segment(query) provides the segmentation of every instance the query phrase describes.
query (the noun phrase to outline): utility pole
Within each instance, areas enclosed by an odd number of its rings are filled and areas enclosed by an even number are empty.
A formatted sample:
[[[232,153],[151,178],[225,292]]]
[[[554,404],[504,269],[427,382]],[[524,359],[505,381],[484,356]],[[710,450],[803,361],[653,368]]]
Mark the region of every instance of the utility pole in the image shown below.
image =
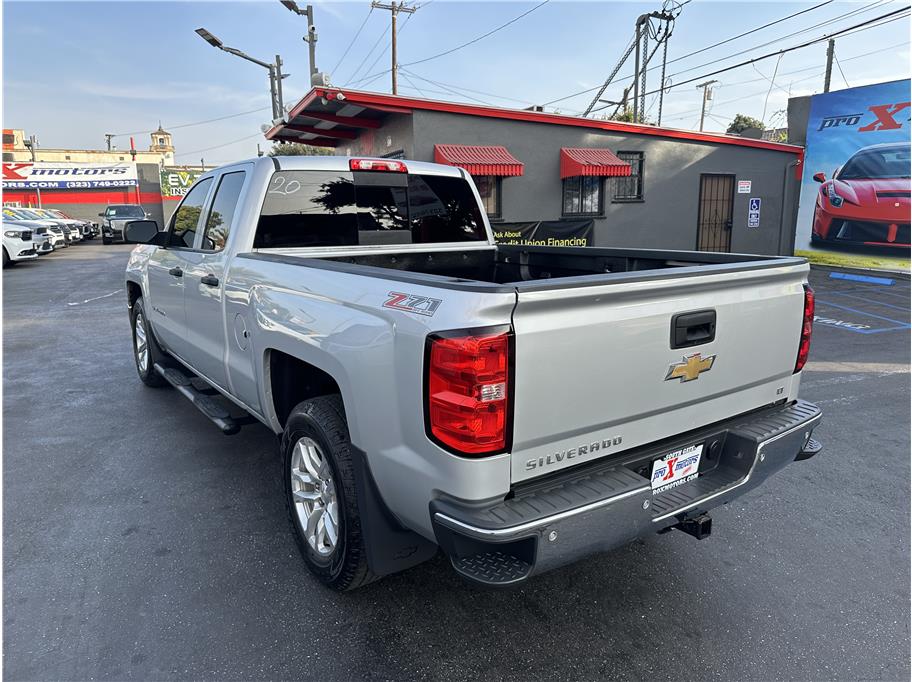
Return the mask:
[[[116,136],[113,134],[104,134],[104,135],[106,142],[106,147],[108,152],[112,151],[112,139]]]
[[[392,94],[397,95],[397,74],[398,70],[397,53],[397,15],[400,11],[411,15],[419,8],[415,7],[406,7],[402,0],[397,4],[394,0],[389,4],[384,4],[374,0],[371,5],[371,8],[389,10],[391,13],[391,74]]]
[[[831,77],[835,48],[835,39],[829,39],[828,42],[826,57],[827,56],[824,87],[824,93],[830,92]]]
[[[716,80],[710,80],[696,86],[697,89],[703,88],[703,94],[699,130],[703,132],[704,125],[706,106],[707,101],[711,98],[711,91],[709,88],[714,84],[720,82]]]

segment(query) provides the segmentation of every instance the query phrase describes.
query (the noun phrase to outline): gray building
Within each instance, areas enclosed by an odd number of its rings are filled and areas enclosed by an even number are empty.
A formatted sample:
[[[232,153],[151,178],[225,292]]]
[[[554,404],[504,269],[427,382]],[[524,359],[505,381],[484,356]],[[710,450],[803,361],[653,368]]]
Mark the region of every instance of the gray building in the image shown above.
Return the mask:
[[[266,132],[267,139],[330,147],[341,155],[401,158],[448,163],[466,168],[475,179],[496,233],[510,234],[514,227],[545,221],[583,231],[587,245],[725,251],[764,254],[791,254],[803,148],[769,141],[561,115],[330,88],[315,88],[289,111],[286,122]]]

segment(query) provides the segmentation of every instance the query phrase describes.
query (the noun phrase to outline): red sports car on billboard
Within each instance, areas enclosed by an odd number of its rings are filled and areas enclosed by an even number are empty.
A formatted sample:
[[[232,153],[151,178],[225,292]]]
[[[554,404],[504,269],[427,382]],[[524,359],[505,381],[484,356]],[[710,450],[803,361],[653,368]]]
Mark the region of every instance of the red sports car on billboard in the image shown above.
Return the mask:
[[[821,247],[838,244],[883,247],[910,248],[910,196],[912,189],[910,178],[910,143],[888,143],[870,146],[859,150],[828,180],[823,172],[818,172],[813,177],[821,186],[817,196],[812,233],[812,243]]]

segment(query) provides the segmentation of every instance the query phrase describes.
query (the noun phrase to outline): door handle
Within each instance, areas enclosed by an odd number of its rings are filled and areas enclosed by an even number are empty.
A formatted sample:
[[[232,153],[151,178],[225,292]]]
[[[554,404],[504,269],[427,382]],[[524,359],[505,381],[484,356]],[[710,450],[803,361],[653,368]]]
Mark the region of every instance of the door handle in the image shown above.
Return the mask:
[[[183,273],[182,269],[178,267],[174,267],[174,268],[169,269],[168,273],[173,276],[176,277],[182,277]]]
[[[200,278],[201,283],[206,285],[215,287],[219,285],[219,279],[212,275],[206,275]]]

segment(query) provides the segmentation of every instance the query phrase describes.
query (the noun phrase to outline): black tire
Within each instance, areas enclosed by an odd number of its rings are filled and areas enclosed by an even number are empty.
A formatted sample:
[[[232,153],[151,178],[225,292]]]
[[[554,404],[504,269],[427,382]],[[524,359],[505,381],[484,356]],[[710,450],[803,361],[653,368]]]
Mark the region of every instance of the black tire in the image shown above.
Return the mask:
[[[283,467],[283,484],[285,492],[287,514],[299,549],[309,570],[328,587],[340,591],[353,590],[377,579],[368,566],[360,519],[351,453],[351,445],[342,400],[338,394],[314,398],[298,404],[291,412],[282,437]],[[293,452],[297,442],[305,436],[316,442],[330,468],[336,493],[339,512],[338,542],[329,556],[322,556],[309,545],[292,496],[293,486],[291,476]]]
[[[111,239],[110,239],[106,237],[102,237],[102,244],[105,245],[109,245],[112,243]]]
[[[5,247],[2,247],[2,268],[10,267],[13,263]]]
[[[146,386],[153,387],[161,387],[167,385],[167,381],[153,369],[155,364],[165,364],[168,355],[160,348],[153,334],[145,312],[142,298],[140,296],[134,303],[131,310],[131,324],[134,360],[139,377]],[[145,369],[142,365],[137,342],[137,324],[140,324],[145,335],[145,346],[148,352]]]

